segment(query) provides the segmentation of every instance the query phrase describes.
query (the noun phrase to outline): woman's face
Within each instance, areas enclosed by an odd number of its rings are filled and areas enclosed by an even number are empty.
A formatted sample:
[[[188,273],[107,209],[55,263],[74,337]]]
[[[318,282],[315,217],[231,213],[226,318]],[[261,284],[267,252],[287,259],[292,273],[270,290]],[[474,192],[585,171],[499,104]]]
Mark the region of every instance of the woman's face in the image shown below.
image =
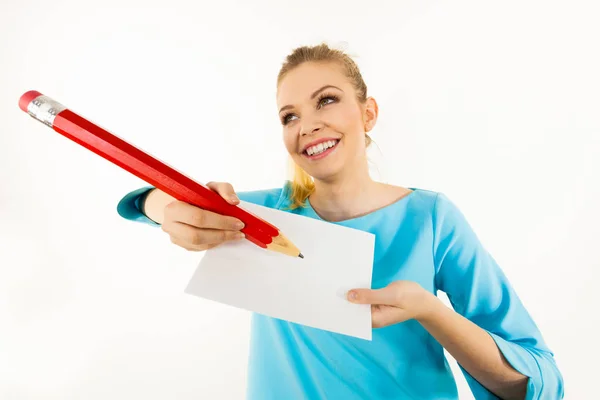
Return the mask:
[[[377,115],[377,104],[370,97],[365,105],[358,102],[355,90],[339,65],[335,63],[319,63],[307,62],[289,72],[281,82],[278,88],[277,99],[280,120],[283,125],[284,143],[295,163],[316,179],[324,181],[334,179],[344,173],[351,173],[354,168],[363,168],[366,164],[365,133],[374,126]]]

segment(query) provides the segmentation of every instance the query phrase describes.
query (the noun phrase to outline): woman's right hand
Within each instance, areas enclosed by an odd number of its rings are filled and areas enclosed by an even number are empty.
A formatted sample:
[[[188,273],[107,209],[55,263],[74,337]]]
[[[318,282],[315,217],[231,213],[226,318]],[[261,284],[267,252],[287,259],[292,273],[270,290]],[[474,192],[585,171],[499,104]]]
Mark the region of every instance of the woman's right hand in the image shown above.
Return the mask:
[[[162,230],[170,236],[171,242],[189,251],[203,251],[217,246],[225,242],[242,239],[246,236],[240,231],[245,226],[239,219],[214,213],[181,201],[177,200],[154,188],[154,193],[149,193],[144,206],[148,212],[154,203],[155,208],[162,200],[163,206]],[[227,183],[211,182],[206,185],[231,204],[237,205],[239,201],[232,186]]]

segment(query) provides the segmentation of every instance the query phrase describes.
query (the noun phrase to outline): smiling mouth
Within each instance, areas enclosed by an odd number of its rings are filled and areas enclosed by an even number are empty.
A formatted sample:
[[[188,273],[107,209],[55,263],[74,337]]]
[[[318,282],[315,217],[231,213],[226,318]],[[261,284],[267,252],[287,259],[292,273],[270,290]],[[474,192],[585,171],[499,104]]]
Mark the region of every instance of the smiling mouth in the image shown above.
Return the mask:
[[[336,138],[328,141],[320,143],[314,146],[311,146],[302,152],[303,155],[309,158],[321,158],[317,156],[322,156],[329,153],[336,147],[339,142]]]

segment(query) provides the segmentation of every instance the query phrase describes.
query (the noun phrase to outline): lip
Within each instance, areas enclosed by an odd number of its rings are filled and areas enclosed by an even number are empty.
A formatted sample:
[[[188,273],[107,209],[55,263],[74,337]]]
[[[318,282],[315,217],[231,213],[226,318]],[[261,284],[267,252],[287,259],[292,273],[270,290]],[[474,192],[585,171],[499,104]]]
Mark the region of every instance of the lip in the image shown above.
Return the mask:
[[[321,138],[323,139],[318,139],[305,145],[302,149],[300,153],[304,153],[309,147],[320,144],[321,143],[333,140],[334,141],[338,141],[341,139],[337,138]]]
[[[319,154],[310,156],[306,153],[302,153],[302,157],[304,157],[310,161],[312,162],[315,161],[320,160],[328,156],[332,153],[336,151],[338,147],[338,145],[335,146],[331,148],[330,148]]]

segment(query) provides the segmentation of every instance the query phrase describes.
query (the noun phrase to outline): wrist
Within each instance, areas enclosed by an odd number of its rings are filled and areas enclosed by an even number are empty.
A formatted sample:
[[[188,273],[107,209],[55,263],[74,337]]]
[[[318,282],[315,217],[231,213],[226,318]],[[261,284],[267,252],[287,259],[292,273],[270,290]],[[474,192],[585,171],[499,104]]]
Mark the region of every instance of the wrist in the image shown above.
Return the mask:
[[[139,209],[141,213],[147,216],[145,209],[146,203],[147,200],[151,193],[155,192],[157,188],[152,188],[147,191],[140,196],[138,200]]]
[[[420,304],[419,310],[414,319],[421,323],[426,323],[430,321],[435,318],[435,316],[441,309],[444,305],[437,296],[423,288],[423,292],[419,302]]]
[[[176,199],[160,190],[155,188],[150,191],[145,199],[143,206],[144,214],[149,218],[158,224],[162,224],[164,217],[164,210],[167,205]]]

